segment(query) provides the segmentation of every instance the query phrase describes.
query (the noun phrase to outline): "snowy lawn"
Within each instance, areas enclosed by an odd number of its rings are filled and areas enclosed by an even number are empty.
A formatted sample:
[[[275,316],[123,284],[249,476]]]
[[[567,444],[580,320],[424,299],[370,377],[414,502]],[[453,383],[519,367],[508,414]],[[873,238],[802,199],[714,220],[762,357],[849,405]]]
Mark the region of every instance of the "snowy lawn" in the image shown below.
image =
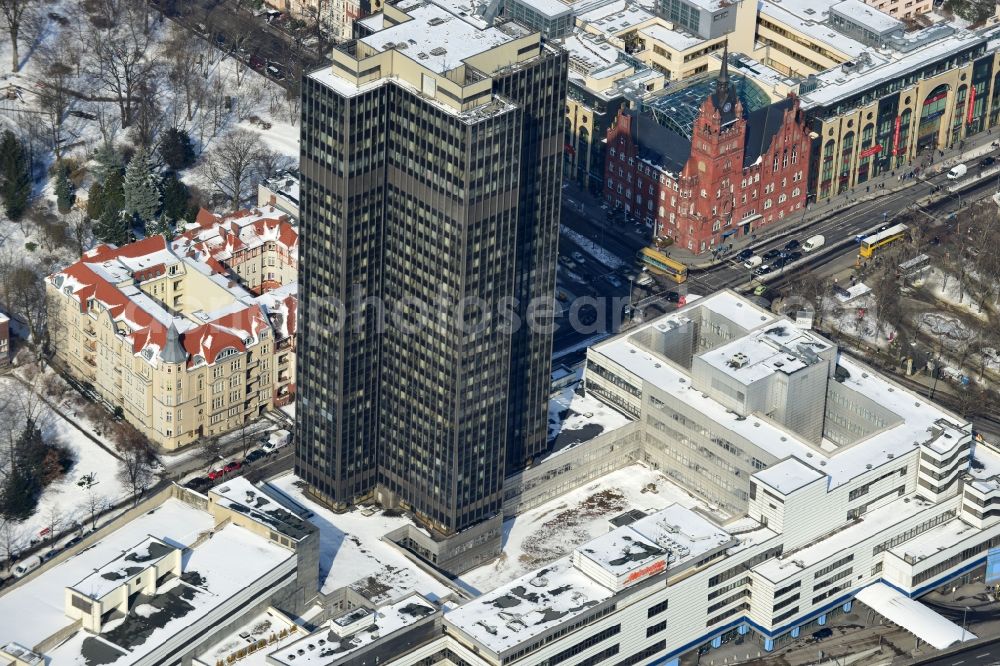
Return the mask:
[[[299,486],[300,480],[291,472],[268,483],[315,514],[309,520],[320,530],[320,577],[322,593],[327,594],[348,585],[377,604],[389,603],[415,591],[434,601],[452,594],[451,590],[415,565],[394,545],[381,539],[383,535],[406,524],[408,520],[403,517],[390,517],[379,511],[366,516],[362,509],[357,508],[342,514],[334,513],[307,496]]]
[[[25,543],[38,535],[41,530],[48,527],[53,514],[58,517],[56,531],[65,529],[76,523],[86,523],[90,517],[90,503],[92,496],[103,505],[116,503],[127,497],[128,492],[117,478],[118,460],[81,432],[68,421],[40,401],[37,408],[39,425],[46,439],[55,438],[73,452],[76,461],[69,473],[45,488],[34,515],[22,522],[14,525],[15,534]],[[8,377],[0,377],[0,399],[16,401],[15,395],[26,390],[22,384]],[[78,479],[92,473],[96,482],[90,489],[77,485]],[[23,416],[19,422],[10,424],[11,431],[19,432],[23,425]],[[110,449],[114,446],[104,437],[100,438]]]
[[[467,587],[485,593],[570,553],[574,548],[609,531],[608,520],[631,509],[658,510],[674,503],[690,508],[700,507],[708,511],[708,506],[658,472],[638,463],[614,472],[505,522],[503,553],[499,559],[462,575],[459,580]]]
[[[599,262],[612,270],[616,270],[624,267],[625,263],[616,255],[608,251],[596,243],[577,232],[563,225],[560,227],[560,233],[565,236],[578,245],[586,252]]]

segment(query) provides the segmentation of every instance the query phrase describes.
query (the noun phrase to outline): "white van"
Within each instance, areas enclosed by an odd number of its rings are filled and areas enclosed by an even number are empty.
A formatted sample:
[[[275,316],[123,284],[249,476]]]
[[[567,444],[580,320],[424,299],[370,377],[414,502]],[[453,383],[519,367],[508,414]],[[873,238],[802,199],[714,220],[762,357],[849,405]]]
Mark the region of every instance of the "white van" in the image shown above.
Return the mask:
[[[825,243],[825,237],[822,235],[816,235],[806,240],[802,245],[803,251],[810,252],[824,245]]]
[[[960,164],[953,167],[947,174],[947,179],[955,180],[967,174],[968,169],[965,164]]]
[[[281,429],[271,433],[267,442],[263,445],[262,449],[267,453],[271,453],[289,444],[291,440],[291,434],[289,431]]]
[[[744,267],[751,270],[757,267],[762,264],[763,260],[760,256],[756,255],[752,256],[743,263]]]
[[[12,570],[14,577],[21,578],[39,567],[41,563],[41,558],[37,556],[31,556],[29,559],[15,566]]]

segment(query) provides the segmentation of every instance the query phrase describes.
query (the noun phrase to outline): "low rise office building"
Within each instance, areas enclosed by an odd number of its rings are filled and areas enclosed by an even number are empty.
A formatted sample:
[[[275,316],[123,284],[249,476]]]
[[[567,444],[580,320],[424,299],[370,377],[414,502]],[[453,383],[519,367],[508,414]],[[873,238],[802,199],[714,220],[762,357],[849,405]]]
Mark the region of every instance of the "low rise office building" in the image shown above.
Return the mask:
[[[826,623],[833,615],[849,611],[858,600],[906,627],[934,647],[945,648],[973,635],[919,603],[921,594],[984,566],[990,549],[1000,544],[1000,523],[989,509],[1000,488],[1000,453],[973,440],[969,423],[899,386],[842,352],[830,341],[731,292],[719,292],[588,349],[586,391],[631,417],[641,433],[640,458],[718,509],[672,505],[653,513],[633,512],[615,521],[608,533],[573,549],[569,554],[444,613],[444,635],[395,658],[394,666],[462,661],[471,664],[676,664],[688,650],[717,647],[734,636],[756,642],[764,652]],[[928,621],[908,623],[899,608],[921,612]],[[632,428],[613,430],[631,436]]]

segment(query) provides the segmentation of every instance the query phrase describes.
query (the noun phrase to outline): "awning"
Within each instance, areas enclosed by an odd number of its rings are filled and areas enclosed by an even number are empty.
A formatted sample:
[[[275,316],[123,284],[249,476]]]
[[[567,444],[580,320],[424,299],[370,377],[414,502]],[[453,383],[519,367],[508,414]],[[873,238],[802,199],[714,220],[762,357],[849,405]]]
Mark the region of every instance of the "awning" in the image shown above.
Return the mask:
[[[863,589],[856,595],[856,599],[868,606],[887,619],[909,631],[922,640],[938,649],[944,649],[956,643],[977,638],[974,634],[957,625],[920,602],[909,597],[883,583],[875,583]]]

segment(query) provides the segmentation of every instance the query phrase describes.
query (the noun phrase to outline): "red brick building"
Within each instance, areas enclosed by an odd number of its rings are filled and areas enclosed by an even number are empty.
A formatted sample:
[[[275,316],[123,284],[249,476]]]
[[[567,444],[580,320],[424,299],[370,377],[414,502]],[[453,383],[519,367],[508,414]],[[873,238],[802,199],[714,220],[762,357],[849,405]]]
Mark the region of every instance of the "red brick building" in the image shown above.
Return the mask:
[[[810,139],[797,98],[793,96],[745,115],[741,101],[729,81],[725,57],[714,91],[703,102],[689,138],[657,123],[653,115],[629,109],[620,111],[616,123],[608,130],[604,196],[611,205],[653,225],[654,236],[672,239],[674,244],[697,254],[709,252],[735,238],[748,235],[803,208],[806,202]]]

